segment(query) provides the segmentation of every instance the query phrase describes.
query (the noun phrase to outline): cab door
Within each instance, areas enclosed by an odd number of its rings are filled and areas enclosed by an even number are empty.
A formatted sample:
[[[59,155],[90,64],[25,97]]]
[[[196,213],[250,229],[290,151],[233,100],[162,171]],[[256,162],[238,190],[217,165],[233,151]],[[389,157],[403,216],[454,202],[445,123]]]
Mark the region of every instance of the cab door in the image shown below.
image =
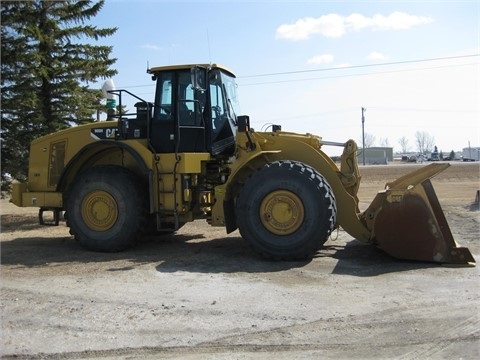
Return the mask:
[[[205,102],[205,94],[198,91],[194,91],[191,81],[190,70],[182,70],[180,71],[174,71],[162,72],[157,74],[157,87],[154,111],[151,127],[151,142],[155,150],[160,153],[197,152],[206,152],[205,139],[205,123],[203,113]]]

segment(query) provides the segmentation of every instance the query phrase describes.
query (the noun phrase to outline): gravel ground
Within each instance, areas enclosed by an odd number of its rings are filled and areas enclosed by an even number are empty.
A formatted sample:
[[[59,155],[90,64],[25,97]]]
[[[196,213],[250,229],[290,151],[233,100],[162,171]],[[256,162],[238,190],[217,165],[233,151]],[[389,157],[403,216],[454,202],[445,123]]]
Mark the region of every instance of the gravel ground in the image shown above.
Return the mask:
[[[32,358],[45,359],[158,359],[398,359],[480,359],[480,267],[442,265],[395,260],[374,247],[361,244],[340,230],[312,260],[300,262],[273,262],[260,259],[247,246],[237,232],[225,236],[225,229],[209,227],[203,220],[188,224],[176,234],[151,239],[126,252],[115,254],[102,254],[85,251],[73,240],[64,224],[56,227],[38,225],[36,209],[18,208],[6,201],[1,201],[1,333],[0,353],[4,359]],[[480,213],[474,201],[479,185],[480,168],[478,163],[456,163],[434,179],[433,183],[454,236],[461,245],[469,248],[476,259],[480,258]],[[362,166],[361,207],[365,208],[385,182],[392,180],[418,165]]]

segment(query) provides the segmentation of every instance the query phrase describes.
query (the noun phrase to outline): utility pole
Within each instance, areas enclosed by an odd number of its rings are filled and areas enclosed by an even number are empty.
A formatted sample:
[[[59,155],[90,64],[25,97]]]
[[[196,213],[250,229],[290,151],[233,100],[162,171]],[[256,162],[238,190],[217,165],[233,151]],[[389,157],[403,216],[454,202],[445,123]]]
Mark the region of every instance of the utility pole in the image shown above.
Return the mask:
[[[362,113],[362,151],[363,165],[365,165],[365,136],[364,129],[365,117],[364,113],[366,112],[366,108],[362,107],[361,109]]]

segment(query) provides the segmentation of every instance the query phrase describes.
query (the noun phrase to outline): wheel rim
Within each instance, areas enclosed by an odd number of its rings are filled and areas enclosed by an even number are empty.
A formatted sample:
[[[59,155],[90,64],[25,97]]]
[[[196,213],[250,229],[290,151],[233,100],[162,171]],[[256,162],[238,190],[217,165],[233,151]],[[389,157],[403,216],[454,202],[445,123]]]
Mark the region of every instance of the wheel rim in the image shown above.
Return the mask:
[[[288,235],[294,233],[302,224],[304,220],[304,207],[302,202],[299,197],[290,191],[283,190],[279,190],[271,193],[266,196],[261,203],[260,210],[260,216],[262,224],[266,229],[274,234],[281,235]]]
[[[105,231],[111,228],[117,220],[118,216],[118,208],[115,200],[108,192],[102,191],[96,191],[87,195],[82,202],[82,208],[81,210],[83,219],[86,225],[91,229],[97,231]]]

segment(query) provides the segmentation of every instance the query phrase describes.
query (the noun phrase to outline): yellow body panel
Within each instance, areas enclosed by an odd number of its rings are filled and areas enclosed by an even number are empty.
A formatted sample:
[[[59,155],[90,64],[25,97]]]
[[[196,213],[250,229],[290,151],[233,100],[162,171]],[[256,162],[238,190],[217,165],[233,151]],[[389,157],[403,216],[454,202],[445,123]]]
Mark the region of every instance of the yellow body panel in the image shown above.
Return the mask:
[[[12,185],[12,195],[11,200],[16,206],[23,207],[37,207],[58,208],[62,208],[63,204],[62,193],[56,192],[33,192],[27,191],[27,184],[23,183],[17,183]]]
[[[11,202],[17,206],[22,207],[23,205],[22,197],[23,195],[27,190],[27,184],[25,183],[16,183],[12,184],[12,189]]]
[[[179,153],[177,160],[177,155],[172,153],[166,154],[160,154],[159,169],[161,172],[173,171],[176,163],[176,173],[182,174],[193,173],[201,173],[202,169],[202,162],[205,161],[210,160],[211,156],[209,153]]]
[[[104,128],[106,132],[110,133],[113,140],[115,134],[114,130],[117,126],[117,122],[98,122],[90,124],[82,125],[48,135],[32,141],[30,149],[28,180],[28,189],[31,191],[55,191],[57,185],[52,176],[53,174],[58,175],[69,162],[86,146],[99,140],[92,133],[92,129],[97,128],[99,129]],[[65,145],[61,154],[62,159],[58,159],[59,156],[55,157],[54,151],[55,147],[62,144]],[[58,171],[53,171],[55,166],[59,167]],[[57,164],[60,160],[61,164]]]
[[[63,194],[59,192],[27,192],[22,194],[22,202],[23,206],[41,207],[56,208],[62,208],[63,204],[62,198]]]

